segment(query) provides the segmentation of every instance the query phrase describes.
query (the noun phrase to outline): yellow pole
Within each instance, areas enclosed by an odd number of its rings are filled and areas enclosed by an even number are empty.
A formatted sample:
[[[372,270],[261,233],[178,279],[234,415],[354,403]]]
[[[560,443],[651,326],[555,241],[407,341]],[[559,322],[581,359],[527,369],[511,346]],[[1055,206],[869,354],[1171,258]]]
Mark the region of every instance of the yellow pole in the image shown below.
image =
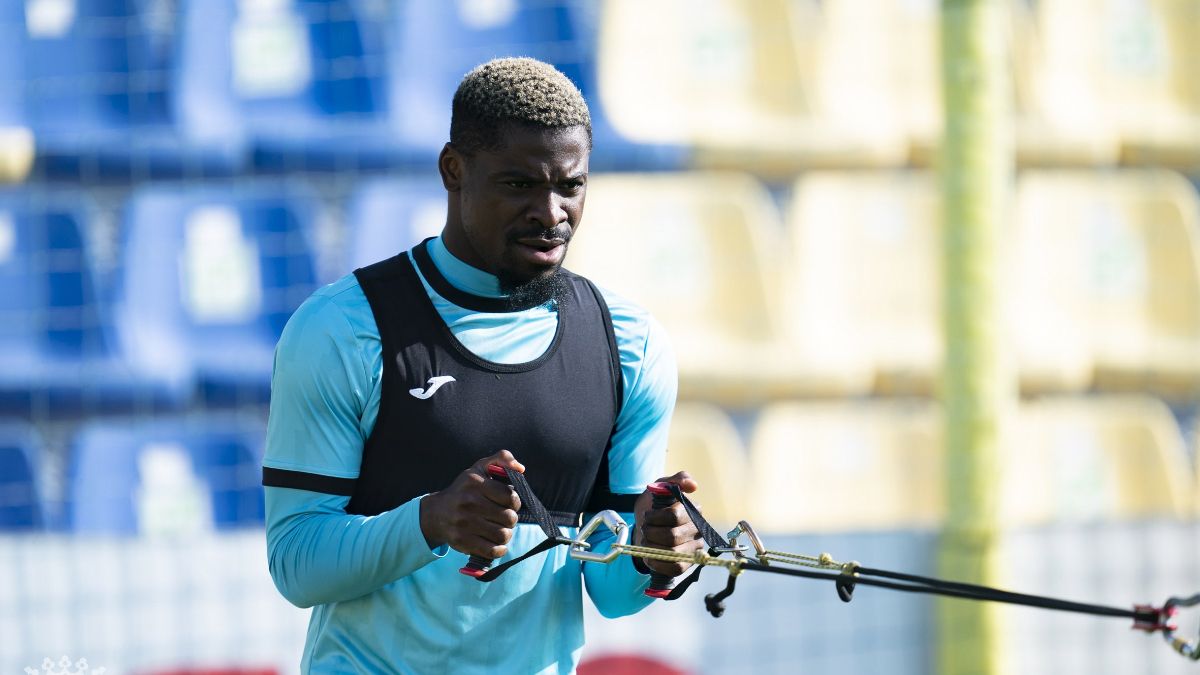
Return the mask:
[[[988,584],[995,583],[996,504],[999,442],[1004,412],[1014,399],[1014,388],[1003,362],[1000,320],[999,242],[1011,191],[1014,162],[1011,138],[1011,83],[1008,63],[1009,17],[1006,0],[942,0],[941,48],[945,125],[940,170],[943,210],[943,303],[946,356],[941,393],[945,417],[947,518],[939,545],[938,566],[942,578]],[[999,672],[995,607],[972,601],[945,599],[938,601],[938,666],[943,675]]]

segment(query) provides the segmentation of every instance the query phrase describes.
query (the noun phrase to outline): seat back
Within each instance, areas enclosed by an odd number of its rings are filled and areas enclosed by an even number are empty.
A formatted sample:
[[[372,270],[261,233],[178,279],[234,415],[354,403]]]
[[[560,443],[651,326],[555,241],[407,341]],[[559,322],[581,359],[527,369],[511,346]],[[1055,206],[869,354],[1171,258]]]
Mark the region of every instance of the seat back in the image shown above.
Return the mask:
[[[669,476],[684,469],[699,483],[699,491],[692,497],[703,509],[704,516],[719,530],[732,527],[741,519],[750,519],[753,523],[753,514],[747,512],[748,476],[748,456],[732,420],[720,408],[702,403],[681,403],[675,407],[668,444],[665,474]]]
[[[940,525],[944,512],[942,436],[935,407],[927,402],[894,401],[853,403],[777,403],[764,409],[754,428],[751,443],[751,479],[757,504],[755,525],[763,531],[785,533],[820,531],[919,529]]]
[[[1048,399],[1024,405],[1015,421],[1015,435],[1005,454],[1009,472],[1001,494],[1001,511],[1004,521],[1013,527],[1060,522],[1127,520],[1150,518],[1190,518],[1194,504],[1188,460],[1181,433],[1168,408],[1159,400],[1142,396],[1077,399]]]
[[[73,532],[104,534],[187,535],[216,529],[261,526],[264,515],[261,469],[262,425],[252,420],[198,417],[181,419],[162,420],[130,426],[98,422],[85,425],[74,440],[68,472],[67,524]]]
[[[350,229],[349,263],[343,272],[349,272],[405,251],[426,238],[440,234],[445,224],[447,203],[445,191],[440,184],[433,180],[380,178],[363,182],[350,198],[347,218]]]
[[[316,287],[312,224],[318,212],[318,203],[301,185],[261,185],[235,189],[147,187],[131,196],[125,215],[124,265],[117,308],[118,328],[126,352],[145,370],[194,368],[203,379],[230,378],[265,387],[270,372],[274,346],[289,316]]]
[[[182,25],[179,78],[180,104],[178,110],[191,133],[203,136],[227,134],[234,128],[253,137],[323,135],[340,125],[385,119],[388,104],[384,89],[386,61],[382,26],[386,23],[383,5],[359,0],[289,0],[282,2],[240,2],[236,0],[184,0],[181,11]]]
[[[104,353],[106,346],[99,316],[95,269],[86,242],[85,222],[89,211],[82,201],[69,195],[22,192],[0,196],[0,287],[5,289],[0,299],[0,362],[9,363],[10,368],[30,367],[40,360],[77,359]]]
[[[138,125],[150,126],[168,123],[170,114],[170,76],[174,45],[174,24],[168,15],[151,11],[137,0],[77,0],[70,4],[70,11],[61,11],[62,4],[42,2],[8,3],[26,6],[24,39],[19,44],[25,59],[25,75],[29,85],[26,101],[29,119],[37,135],[46,135],[70,144],[89,142],[88,135],[111,130],[134,139],[133,131]]]
[[[8,422],[0,424],[0,532],[25,531],[41,528],[45,523],[45,511],[39,487],[42,445],[33,429],[23,423]]]

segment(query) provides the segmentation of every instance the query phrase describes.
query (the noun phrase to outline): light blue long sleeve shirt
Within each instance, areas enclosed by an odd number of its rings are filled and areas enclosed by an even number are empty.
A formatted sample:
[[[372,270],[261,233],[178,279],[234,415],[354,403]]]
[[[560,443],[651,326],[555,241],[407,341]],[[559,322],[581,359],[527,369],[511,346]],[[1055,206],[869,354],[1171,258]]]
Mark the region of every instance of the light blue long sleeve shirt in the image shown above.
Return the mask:
[[[575,562],[561,545],[512,567],[493,583],[483,583],[458,573],[467,556],[444,546],[430,550],[419,525],[419,497],[377,516],[347,515],[349,498],[290,488],[266,487],[268,563],[277,588],[292,604],[313,608],[302,664],[304,672],[335,673],[389,672],[414,673],[573,673],[583,644],[582,596],[584,588],[603,616],[617,617],[637,612],[652,601],[641,594],[650,578],[637,572],[627,556],[607,565]],[[379,332],[369,305],[353,274],[315,292],[290,319],[277,346],[264,466],[342,478],[358,477],[363,446],[373,430],[379,409],[383,361]],[[668,429],[676,395],[676,365],[663,330],[644,310],[602,289],[613,320],[625,389],[609,455],[610,490],[617,493],[637,494],[662,474]],[[421,278],[436,309],[458,340],[483,359],[516,364],[536,359],[550,346],[558,323],[553,304],[513,313],[483,313],[458,307],[437,293]],[[438,238],[430,242],[430,254],[439,272],[459,290],[484,297],[501,297],[498,279],[455,258]],[[536,524],[517,525],[505,559],[523,554],[545,538]],[[593,550],[606,551],[613,536],[602,531],[591,538]],[[565,535],[576,536],[576,528],[562,528]]]

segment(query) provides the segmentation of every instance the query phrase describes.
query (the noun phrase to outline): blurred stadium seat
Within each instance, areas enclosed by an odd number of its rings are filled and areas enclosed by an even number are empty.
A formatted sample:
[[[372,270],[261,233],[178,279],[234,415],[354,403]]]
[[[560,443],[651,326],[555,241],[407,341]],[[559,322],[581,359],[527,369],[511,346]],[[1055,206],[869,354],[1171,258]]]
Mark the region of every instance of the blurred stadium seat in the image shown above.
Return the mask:
[[[24,18],[24,9],[20,3],[11,2],[0,5],[0,44],[10,45],[0,53],[0,91],[5,92],[0,98],[0,183],[14,182],[24,179],[32,166],[33,154],[33,137],[28,125],[25,108],[25,50],[11,47],[21,44],[25,33]]]
[[[289,316],[316,287],[313,222],[319,215],[319,204],[304,186],[292,183],[239,185],[228,190],[215,187],[145,187],[132,194],[125,214],[123,252],[124,266],[116,308],[117,326],[127,352],[144,371],[195,371],[207,402],[264,402],[268,396],[274,346]]]
[[[1190,467],[1180,431],[1167,405],[1151,397],[1118,397],[1048,399],[1031,402],[1022,407],[1015,421],[1013,435],[1005,453],[1006,475],[1002,481],[1000,508],[1002,521],[1012,527],[1085,520],[1106,522],[1150,518],[1190,518],[1193,505],[1193,490]]]
[[[24,531],[39,529],[45,524],[45,510],[40,485],[43,446],[32,426],[14,421],[2,421],[0,425],[0,532]]]
[[[208,136],[188,127],[178,105],[173,77],[176,56],[175,17],[162,6],[136,0],[72,0],[68,2],[29,0],[23,3],[14,1],[8,5],[25,5],[25,22],[18,48],[23,51],[26,82],[25,111],[36,137],[40,169],[46,175],[89,178],[199,174],[209,171],[230,171],[240,159],[241,144],[226,134]]]
[[[932,392],[943,352],[940,324],[940,228],[936,186],[931,175],[887,172],[809,172],[795,183],[787,225],[791,246],[785,271],[784,291],[790,343],[824,363],[841,363],[845,369],[866,368],[872,370],[875,390],[887,394]]]
[[[706,404],[682,401],[675,407],[667,450],[665,476],[685,469],[699,484],[699,491],[692,497],[703,509],[705,518],[713,522],[718,529],[735,525],[738,520],[753,517],[746,513],[745,495],[748,488],[748,456],[732,420],[719,408]]]
[[[236,0],[182,0],[180,95],[189,126],[214,134],[223,132],[244,136],[253,148],[253,160],[258,168],[326,170],[387,165],[393,162],[387,124],[385,25],[388,5],[360,0],[298,0],[283,2],[240,2]]]
[[[349,228],[349,264],[339,273],[346,273],[403,252],[428,237],[439,235],[445,223],[447,200],[444,188],[435,180],[396,178],[377,178],[361,182],[350,198],[347,208],[347,221]]]
[[[633,0],[611,0],[603,4],[599,51],[600,94],[616,129],[642,142],[671,142],[693,146],[697,166],[752,169],[770,173],[789,173],[801,167],[900,164],[907,158],[901,125],[891,116],[877,113],[896,107],[885,65],[889,55],[878,31],[890,30],[869,0],[818,3],[807,0],[720,1],[700,3],[678,0],[650,3]]]
[[[599,9],[591,3],[572,0],[557,3],[538,0],[427,2],[419,0],[400,0],[390,54],[390,92],[393,110],[404,111],[396,117],[396,130],[403,144],[424,151],[431,163],[448,137],[450,103],[460,80],[471,68],[492,58],[508,56],[529,56],[555,65],[577,85],[589,101],[594,141],[591,169],[678,168],[683,162],[683,148],[667,146],[661,139],[642,139],[636,144],[612,127],[607,116],[608,100],[597,95],[596,50]]]
[[[764,407],[751,439],[751,481],[756,496],[755,523],[763,531],[784,533],[929,528],[939,525],[943,514],[943,472],[941,431],[935,406],[927,401],[896,400],[852,403],[780,403]]]
[[[191,385],[190,373],[152,370],[140,372],[124,359],[112,339],[87,224],[95,208],[78,194],[55,191],[24,191],[0,195],[0,288],[5,289],[0,295],[0,408],[13,412],[66,415],[139,405],[178,404]]]
[[[72,445],[68,469],[67,508],[67,528],[76,533],[163,536],[195,534],[219,529],[262,525],[264,513],[261,479],[261,450],[265,428],[258,420],[200,416],[175,419],[165,418],[131,424],[118,422],[91,422],[82,427]]]
[[[842,392],[868,386],[867,373],[852,373],[819,361],[803,361],[803,354],[782,340],[775,281],[781,260],[779,214],[764,186],[745,175],[733,173],[593,175],[589,182],[587,215],[572,247],[568,266],[645,307],[664,325],[675,348],[679,366],[681,396],[704,398],[742,407],[776,397],[802,393]]]
[[[1200,203],[1194,188],[1181,176],[1165,171],[1131,171],[1098,175],[1084,172],[1030,172],[1021,182],[1022,201],[1034,198],[1045,200],[1048,217],[1040,224],[1070,229],[1077,238],[1073,248],[1083,252],[1087,308],[1086,325],[1095,365],[1095,385],[1103,389],[1139,389],[1170,397],[1193,399],[1200,395]],[[1063,248],[1064,258],[1055,262],[1055,275],[1072,276],[1066,265],[1077,253],[1070,248]]]
[[[1018,1],[1014,58],[1018,120],[1018,155],[1022,163],[1036,165],[1115,164],[1120,152],[1118,128],[1102,91],[1103,61],[1092,49],[1097,39],[1102,39],[1101,28],[1093,23],[1103,14],[1093,3],[1047,0],[1032,3],[1032,9]]]
[[[1095,34],[1104,40],[1104,52],[1099,60],[1105,66],[1104,95],[1119,111],[1123,160],[1194,168],[1200,165],[1200,58],[1200,4],[1192,0],[1147,0],[1143,2],[1099,3],[1103,12],[1094,13],[1104,19],[1104,26]],[[1079,24],[1071,28],[1079,32]]]

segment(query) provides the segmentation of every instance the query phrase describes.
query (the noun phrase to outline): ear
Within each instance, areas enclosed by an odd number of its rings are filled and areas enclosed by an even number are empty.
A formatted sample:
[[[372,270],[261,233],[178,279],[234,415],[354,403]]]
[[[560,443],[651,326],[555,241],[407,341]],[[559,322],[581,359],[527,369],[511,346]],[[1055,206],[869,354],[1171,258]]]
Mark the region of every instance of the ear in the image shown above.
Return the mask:
[[[465,178],[466,160],[465,156],[449,143],[445,143],[439,155],[438,166],[443,185],[447,191],[452,193],[460,191]]]

